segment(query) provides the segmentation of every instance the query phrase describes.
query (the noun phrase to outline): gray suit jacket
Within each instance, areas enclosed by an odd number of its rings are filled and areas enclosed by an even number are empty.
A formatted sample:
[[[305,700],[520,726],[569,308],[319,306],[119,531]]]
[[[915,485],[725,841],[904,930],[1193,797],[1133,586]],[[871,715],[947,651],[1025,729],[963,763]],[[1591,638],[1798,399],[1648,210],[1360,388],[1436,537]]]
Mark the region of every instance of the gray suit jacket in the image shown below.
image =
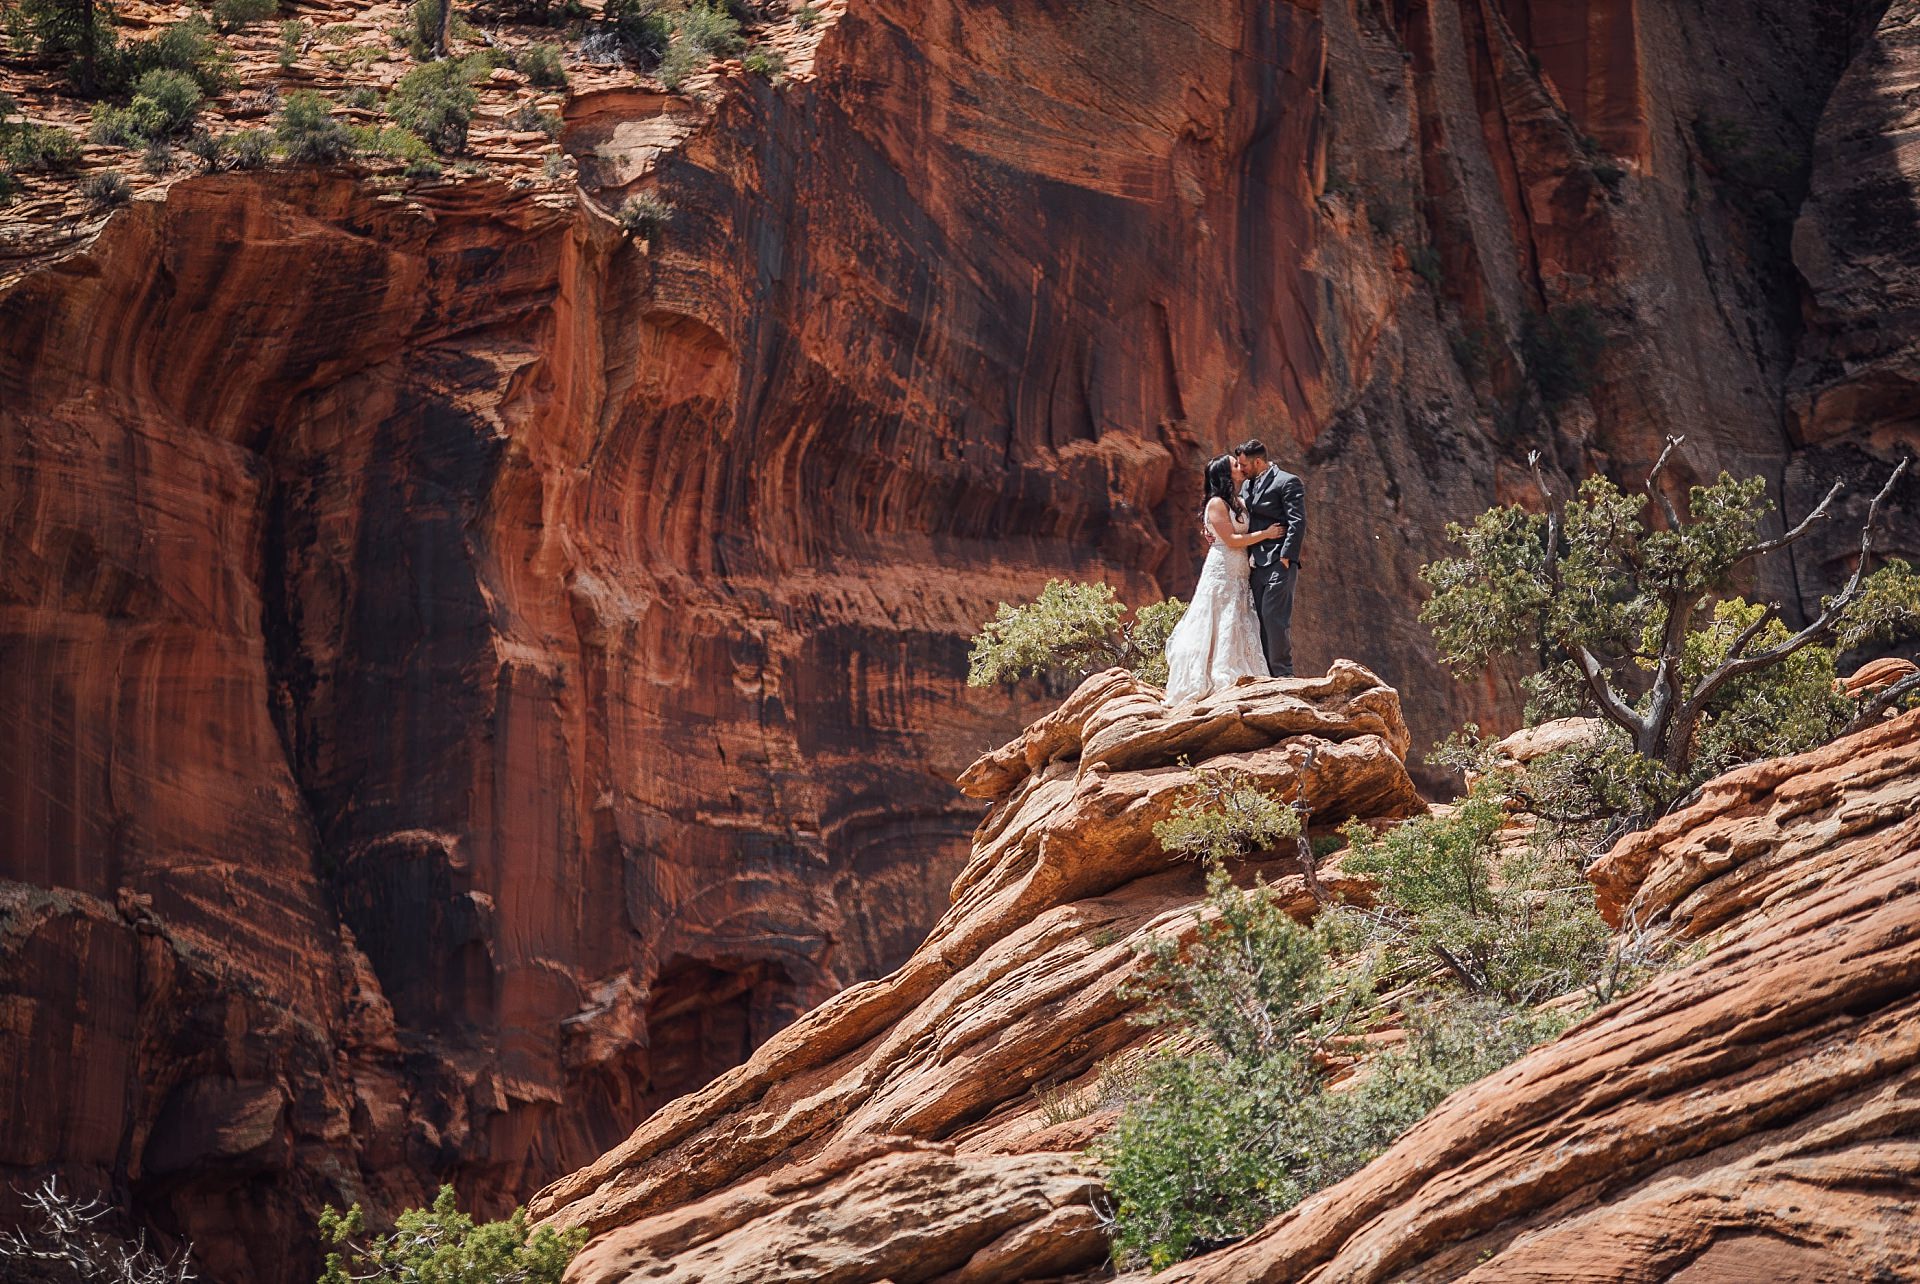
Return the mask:
[[[1287,531],[1283,540],[1258,543],[1249,550],[1254,568],[1264,568],[1274,564],[1281,557],[1286,557],[1295,568],[1299,565],[1306,523],[1303,485],[1300,478],[1270,464],[1261,475],[1242,484],[1241,497],[1249,512],[1249,529],[1257,531],[1273,525],[1284,525]]]

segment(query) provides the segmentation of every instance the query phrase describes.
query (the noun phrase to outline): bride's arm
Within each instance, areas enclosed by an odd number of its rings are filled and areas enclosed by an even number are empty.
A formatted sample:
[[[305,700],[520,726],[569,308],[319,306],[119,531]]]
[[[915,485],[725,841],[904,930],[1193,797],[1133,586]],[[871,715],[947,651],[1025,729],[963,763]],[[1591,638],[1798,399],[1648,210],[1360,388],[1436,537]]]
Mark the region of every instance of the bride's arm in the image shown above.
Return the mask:
[[[1240,549],[1284,535],[1284,527],[1272,527],[1259,532],[1239,533],[1234,530],[1230,511],[1225,500],[1216,496],[1208,501],[1206,512],[1207,523],[1215,538],[1229,548]]]

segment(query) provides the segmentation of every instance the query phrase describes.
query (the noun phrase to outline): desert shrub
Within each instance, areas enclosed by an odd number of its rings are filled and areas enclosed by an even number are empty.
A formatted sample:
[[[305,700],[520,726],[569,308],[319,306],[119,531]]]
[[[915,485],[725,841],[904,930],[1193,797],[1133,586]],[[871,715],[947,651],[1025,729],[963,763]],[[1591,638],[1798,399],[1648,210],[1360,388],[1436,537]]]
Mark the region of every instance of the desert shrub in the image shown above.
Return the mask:
[[[173,150],[165,137],[154,137],[148,141],[142,152],[141,162],[144,172],[156,176],[169,172],[174,168]]]
[[[1139,609],[1131,621],[1110,585],[1050,580],[1035,601],[1018,607],[1002,601],[994,617],[973,640],[969,658],[969,685],[980,687],[1040,676],[1052,681],[1076,679],[1109,666],[1127,667],[1145,680],[1164,683],[1166,677],[1164,645],[1186,605],[1175,599]]]
[[[751,74],[766,77],[770,79],[777,79],[784,73],[785,67],[784,57],[778,49],[768,45],[761,44],[750,47],[745,53],[742,60],[744,69]]]
[[[1570,304],[1557,307],[1544,314],[1529,313],[1523,318],[1518,347],[1528,376],[1546,405],[1555,407],[1590,389],[1606,339],[1598,314],[1587,304]]]
[[[233,168],[243,170],[260,169],[269,163],[272,157],[273,133],[263,129],[239,131],[226,137],[225,143]]]
[[[0,156],[12,171],[58,171],[72,168],[79,161],[80,145],[74,136],[56,127],[38,126],[23,120],[0,128]]]
[[[810,2],[802,5],[796,16],[796,22],[801,30],[808,30],[818,23],[821,17],[821,13],[817,5]]]
[[[1262,852],[1301,832],[1299,814],[1293,807],[1259,786],[1255,778],[1241,769],[1197,768],[1194,783],[1181,791],[1168,818],[1155,824],[1153,834],[1165,850],[1213,863]]]
[[[1142,680],[1163,688],[1168,680],[1168,666],[1165,652],[1168,639],[1184,614],[1186,603],[1177,597],[1140,606],[1125,627],[1122,642],[1127,657],[1127,666]]]
[[[0,170],[0,205],[10,204],[23,189],[22,182],[9,170]]]
[[[542,111],[531,102],[525,102],[516,107],[506,118],[506,123],[510,129],[520,132],[540,132],[551,138],[557,137],[563,130],[563,122],[560,116],[554,113]]]
[[[116,61],[115,86],[133,86],[147,73],[155,71],[177,72],[189,76],[205,95],[218,93],[230,83],[230,59],[205,19],[197,16],[165,27],[151,39],[129,43]]]
[[[597,36],[610,41],[612,56],[609,61],[617,61],[623,55],[646,67],[655,66],[667,50],[673,31],[671,15],[659,0],[607,0],[603,10],[604,23],[582,41],[582,57],[599,60],[586,46]]]
[[[652,192],[626,198],[615,215],[622,227],[632,235],[650,239],[669,224],[675,208]]]
[[[324,97],[311,91],[299,91],[286,96],[275,124],[275,135],[286,156],[295,162],[321,164],[334,163],[348,157],[354,140],[346,127],[332,115],[330,105]]]
[[[443,1186],[431,1207],[402,1212],[389,1234],[368,1236],[358,1204],[341,1213],[328,1206],[319,1219],[320,1237],[329,1250],[319,1284],[558,1284],[568,1263],[586,1241],[586,1228],[529,1230],[524,1208],[501,1221],[480,1224],[459,1211],[452,1186]]]
[[[1492,782],[1483,780],[1447,814],[1417,818],[1378,835],[1359,822],[1346,827],[1350,848],[1343,869],[1375,878],[1382,903],[1361,920],[1379,930],[1394,962],[1414,974],[1431,970],[1437,958],[1470,991],[1524,1007],[1587,987],[1606,957],[1608,933],[1595,905],[1593,889],[1567,851],[1545,841],[1501,845],[1498,838],[1507,821],[1506,798]]]
[[[532,85],[545,87],[564,87],[567,83],[567,77],[559,48],[550,44],[534,44],[518,52],[515,59],[515,65],[527,78]]]
[[[212,172],[220,168],[225,157],[225,145],[223,140],[203,128],[191,134],[185,141],[185,149],[200,162],[204,170]]]
[[[97,171],[83,178],[79,186],[80,194],[95,208],[112,208],[127,203],[131,196],[131,187],[125,176],[113,171]]]
[[[447,59],[414,69],[401,79],[388,99],[388,113],[397,124],[413,132],[442,154],[454,154],[464,150],[469,124],[479,97],[470,84],[474,69],[464,60]]]
[[[0,1232],[0,1279],[32,1280],[36,1284],[188,1284],[196,1278],[186,1248],[165,1257],[148,1246],[143,1233],[130,1240],[109,1233],[112,1208],[101,1199],[79,1200],[63,1192],[56,1178],[50,1178],[24,1193],[22,1215],[15,1226]]]
[[[309,29],[306,22],[299,20],[289,20],[282,23],[279,29],[280,39],[278,61],[282,69],[290,69],[295,65],[307,42]]]
[[[354,153],[412,162],[431,161],[434,154],[424,141],[410,131],[398,126],[367,126],[351,125],[347,127]]]
[[[272,17],[279,11],[278,0],[213,0],[212,11],[213,22],[217,28],[227,31],[237,30]]]
[[[667,49],[659,65],[658,74],[668,90],[677,91],[688,77],[714,60],[737,52],[743,44],[738,21],[727,11],[701,4],[681,11],[671,18],[671,34]]]
[[[132,146],[169,137],[189,128],[197,116],[203,97],[200,87],[188,73],[171,69],[157,68],[144,73],[135,84],[130,105],[117,110],[98,103],[93,110],[90,132],[93,141],[122,146]]]
[[[343,100],[346,106],[356,109],[372,112],[381,111],[382,101],[377,91],[370,86],[356,86],[346,94]]]

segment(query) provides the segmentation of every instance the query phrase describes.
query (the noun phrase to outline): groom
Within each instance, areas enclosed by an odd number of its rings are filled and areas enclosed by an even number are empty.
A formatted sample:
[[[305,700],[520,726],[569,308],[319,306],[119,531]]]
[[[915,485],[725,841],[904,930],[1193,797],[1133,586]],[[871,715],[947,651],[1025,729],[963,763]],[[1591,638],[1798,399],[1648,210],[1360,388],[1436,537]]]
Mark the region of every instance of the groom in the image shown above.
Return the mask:
[[[1275,676],[1294,676],[1290,629],[1294,590],[1305,526],[1304,491],[1301,479],[1269,463],[1263,443],[1251,439],[1233,450],[1246,477],[1239,494],[1249,513],[1249,529],[1256,531],[1278,524],[1286,528],[1284,539],[1264,541],[1251,547],[1250,583],[1269,672]]]

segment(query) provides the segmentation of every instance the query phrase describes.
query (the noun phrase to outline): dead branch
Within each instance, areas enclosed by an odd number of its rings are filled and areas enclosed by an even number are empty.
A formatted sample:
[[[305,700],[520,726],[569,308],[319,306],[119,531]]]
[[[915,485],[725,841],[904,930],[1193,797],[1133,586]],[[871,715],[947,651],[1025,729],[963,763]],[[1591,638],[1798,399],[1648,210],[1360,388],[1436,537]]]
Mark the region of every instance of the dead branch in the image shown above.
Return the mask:
[[[1657,480],[1675,449],[1684,442],[1684,437],[1667,436],[1662,450],[1645,479],[1645,489],[1649,496],[1659,504],[1669,524],[1669,529],[1678,530],[1681,525],[1681,519],[1671,499],[1658,487]]]
[[[1751,545],[1742,550],[1736,560],[1743,561],[1749,558],[1773,552],[1796,541],[1806,534],[1815,522],[1828,519],[1830,506],[1844,492],[1844,483],[1836,482],[1819,504],[1799,523],[1780,537]]]

